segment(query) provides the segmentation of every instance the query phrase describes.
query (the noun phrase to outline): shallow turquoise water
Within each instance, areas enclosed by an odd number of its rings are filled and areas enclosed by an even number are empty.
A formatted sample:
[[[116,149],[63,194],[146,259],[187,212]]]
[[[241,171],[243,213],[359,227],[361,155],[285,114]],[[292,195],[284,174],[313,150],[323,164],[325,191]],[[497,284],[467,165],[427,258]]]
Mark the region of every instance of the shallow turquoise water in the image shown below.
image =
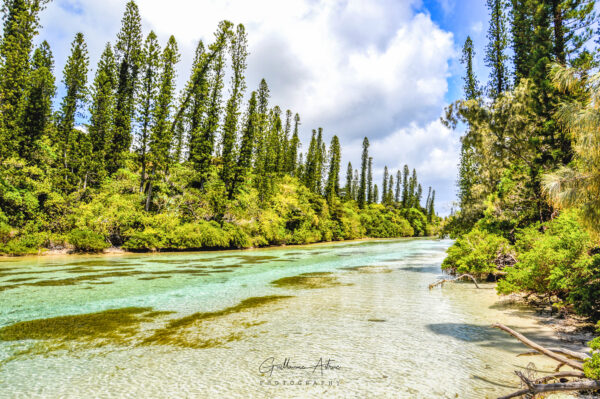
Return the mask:
[[[146,307],[175,312],[166,319],[143,325],[146,336],[169,321],[198,312],[218,311],[233,306],[250,297],[273,295],[293,296],[275,304],[200,323],[189,334],[200,339],[218,339],[232,335],[236,338],[202,350],[168,345],[141,346],[134,343],[96,347],[77,346],[46,353],[31,353],[14,357],[17,352],[37,344],[36,340],[0,342],[0,397],[346,397],[474,397],[492,397],[516,388],[513,369],[526,366],[532,360],[514,357],[522,348],[503,334],[489,328],[491,322],[502,321],[539,340],[552,340],[552,333],[523,310],[498,304],[493,288],[487,284],[481,291],[463,283],[429,291],[426,286],[441,275],[440,265],[450,240],[409,239],[357,242],[248,251],[102,256],[48,257],[0,260],[0,328],[22,321],[132,307]],[[342,284],[320,289],[284,289],[269,284],[276,279],[314,272],[333,272]],[[311,365],[331,359],[342,368],[321,372],[293,369],[275,371],[271,377],[259,374],[259,364],[273,356],[275,365],[289,358],[292,365]],[[536,359],[537,370],[550,367]],[[352,267],[377,266],[359,272]]]

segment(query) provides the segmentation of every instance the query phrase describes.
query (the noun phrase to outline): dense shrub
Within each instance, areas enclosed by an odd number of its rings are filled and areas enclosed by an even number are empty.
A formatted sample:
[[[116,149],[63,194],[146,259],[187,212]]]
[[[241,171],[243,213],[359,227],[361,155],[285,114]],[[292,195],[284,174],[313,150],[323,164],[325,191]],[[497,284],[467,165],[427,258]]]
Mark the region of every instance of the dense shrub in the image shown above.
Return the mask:
[[[498,284],[498,292],[505,293],[523,291],[540,295],[557,297],[560,301],[559,305],[572,305],[576,311],[597,317],[600,307],[600,256],[590,256],[593,243],[589,234],[580,223],[576,212],[570,211],[562,214],[555,219],[545,224],[542,228],[530,227],[521,231],[517,235],[516,247],[518,251],[518,261],[515,266],[506,269],[507,274],[505,279]]]
[[[68,195],[52,192],[42,195],[43,200],[28,207],[29,216],[36,212],[40,217],[17,228],[11,227],[11,220],[0,211],[0,253],[20,254],[37,253],[40,247],[53,246],[47,234],[63,235],[79,251],[99,251],[111,245],[134,251],[147,251],[225,248],[244,248],[286,244],[306,244],[323,241],[356,239],[365,237],[388,238],[430,234],[433,229],[420,209],[405,209],[392,205],[371,204],[360,210],[355,201],[344,201],[335,197],[328,202],[320,195],[311,191],[296,179],[287,175],[273,179],[272,192],[267,200],[261,201],[251,178],[244,182],[238,195],[229,200],[217,173],[212,173],[205,187],[201,190],[189,186],[194,174],[186,166],[178,165],[172,169],[170,179],[154,186],[155,194],[150,212],[144,210],[145,194],[140,192],[139,174],[123,168],[97,188],[76,191]],[[13,190],[5,193],[5,198],[14,198]],[[43,193],[44,184],[40,183],[38,192]],[[23,203],[22,197],[13,204]]]
[[[79,252],[99,252],[109,247],[109,245],[106,241],[102,235],[88,229],[74,229],[68,234],[67,239],[70,244],[74,246],[74,249]]]
[[[600,380],[600,337],[597,337],[588,343],[593,352],[591,359],[584,362],[584,372],[587,377],[596,380]],[[598,328],[598,333],[600,333],[600,321],[597,326]]]
[[[444,270],[459,274],[467,273],[476,276],[485,277],[498,271],[498,267],[496,261],[501,257],[510,253],[511,249],[508,241],[504,238],[477,228],[475,228],[468,233],[457,239],[456,241],[447,251],[448,255],[441,265]]]

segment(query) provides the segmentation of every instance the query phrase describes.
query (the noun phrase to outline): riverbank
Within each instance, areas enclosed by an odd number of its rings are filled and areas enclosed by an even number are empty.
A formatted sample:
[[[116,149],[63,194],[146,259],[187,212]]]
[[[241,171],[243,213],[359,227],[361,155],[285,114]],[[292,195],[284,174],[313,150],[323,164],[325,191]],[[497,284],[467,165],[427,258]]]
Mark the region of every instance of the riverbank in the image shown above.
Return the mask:
[[[439,238],[434,236],[427,237],[408,237],[386,238],[376,238],[368,237],[356,239],[333,241],[324,241],[305,244],[286,244],[257,247],[226,249],[201,249],[177,250],[133,251],[118,247],[112,247],[104,249],[100,252],[89,253],[76,251],[72,248],[50,249],[41,251],[37,254],[19,255],[14,255],[0,254],[0,261],[3,259],[23,259],[39,257],[70,257],[107,256],[140,255],[177,254],[210,253],[265,250],[272,249],[295,248],[315,247],[323,245],[348,244],[373,241],[378,242],[405,240],[434,240]]]
[[[560,345],[560,338],[530,307],[500,301],[492,284],[485,283],[480,290],[469,284],[450,284],[430,292],[426,287],[441,274],[440,264],[451,240],[406,239],[402,240],[369,240],[358,242],[272,248],[262,250],[104,256],[13,258],[1,264],[0,284],[20,285],[0,292],[3,310],[0,319],[0,328],[35,319],[34,325],[51,329],[31,331],[44,340],[32,342],[34,350],[3,364],[0,370],[0,391],[10,396],[44,397],[79,397],[94,394],[110,397],[129,395],[152,398],[172,396],[182,392],[189,396],[264,397],[375,397],[426,398],[437,397],[494,398],[518,387],[513,367],[547,374],[556,366],[540,357],[516,357],[527,349],[507,334],[490,327],[493,322],[504,323],[546,346]],[[111,309],[122,312],[138,309],[147,313],[125,317],[128,334],[122,341],[120,319],[112,316],[109,330],[98,332],[109,338],[100,346],[44,320],[72,315],[79,320],[101,317]],[[288,358],[292,364],[309,364],[332,358],[341,370],[324,370],[324,379],[280,369],[270,379],[258,373],[259,364],[272,357],[277,364]],[[0,341],[0,360],[29,349],[26,340],[18,344]],[[319,381],[317,385],[282,386],[297,379]],[[272,302],[256,301],[256,297],[273,298]],[[9,283],[16,278],[26,280]]]

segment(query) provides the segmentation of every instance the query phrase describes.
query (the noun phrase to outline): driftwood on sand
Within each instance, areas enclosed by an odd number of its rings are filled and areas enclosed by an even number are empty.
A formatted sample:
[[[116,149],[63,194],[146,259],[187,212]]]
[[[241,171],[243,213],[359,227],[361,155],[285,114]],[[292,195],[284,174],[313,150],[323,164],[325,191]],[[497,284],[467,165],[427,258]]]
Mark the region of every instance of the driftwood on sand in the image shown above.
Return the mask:
[[[517,339],[525,345],[533,349],[535,352],[528,352],[522,355],[540,354],[551,358],[559,363],[557,370],[564,366],[568,366],[575,370],[556,372],[535,380],[531,380],[522,373],[518,371],[514,372],[522,381],[524,388],[520,390],[497,399],[507,399],[519,397],[525,395],[535,395],[541,393],[572,391],[596,390],[600,389],[600,381],[587,379],[583,371],[583,361],[589,357],[587,353],[582,353],[560,348],[546,348],[530,340],[521,334],[501,324],[495,324],[491,326],[500,329],[508,333]],[[561,382],[547,383],[553,380]],[[569,382],[567,379],[573,379]]]
[[[449,279],[443,279],[429,285],[430,290],[439,285],[443,286],[444,283],[449,282],[456,282],[462,279],[467,278],[471,279],[477,288],[479,288],[479,286],[476,280],[472,275],[468,274],[463,274],[455,278]]]

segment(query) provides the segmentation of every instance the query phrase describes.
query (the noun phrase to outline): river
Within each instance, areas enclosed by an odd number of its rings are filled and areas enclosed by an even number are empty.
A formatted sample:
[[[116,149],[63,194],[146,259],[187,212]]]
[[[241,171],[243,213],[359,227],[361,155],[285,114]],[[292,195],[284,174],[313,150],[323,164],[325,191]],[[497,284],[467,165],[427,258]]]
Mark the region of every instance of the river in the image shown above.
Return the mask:
[[[427,286],[441,275],[440,265],[451,240],[403,239],[367,241],[242,251],[104,256],[54,256],[0,260],[0,397],[5,398],[164,398],[209,397],[238,398],[289,397],[492,398],[519,388],[513,370],[542,373],[551,371],[553,365],[537,357],[515,357],[524,347],[503,332],[490,328],[491,323],[502,322],[545,344],[555,339],[553,332],[527,309],[498,301],[493,285],[451,284],[429,291]]]

